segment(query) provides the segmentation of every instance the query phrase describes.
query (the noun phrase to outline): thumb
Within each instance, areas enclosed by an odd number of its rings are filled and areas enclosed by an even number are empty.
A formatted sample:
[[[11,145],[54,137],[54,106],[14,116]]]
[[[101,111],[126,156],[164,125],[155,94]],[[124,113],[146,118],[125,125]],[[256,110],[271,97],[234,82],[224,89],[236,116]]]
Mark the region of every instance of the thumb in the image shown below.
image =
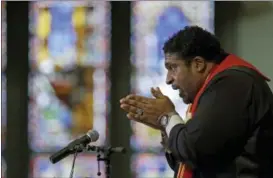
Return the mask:
[[[151,91],[152,95],[156,98],[163,98],[164,96],[159,87],[155,87],[157,88],[155,90],[152,86]]]

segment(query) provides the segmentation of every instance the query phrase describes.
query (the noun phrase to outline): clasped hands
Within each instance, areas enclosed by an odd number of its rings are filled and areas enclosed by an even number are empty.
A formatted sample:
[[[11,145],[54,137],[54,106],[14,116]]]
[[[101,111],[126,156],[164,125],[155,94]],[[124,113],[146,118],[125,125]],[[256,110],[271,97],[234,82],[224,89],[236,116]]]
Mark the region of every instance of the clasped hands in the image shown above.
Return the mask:
[[[151,88],[151,93],[154,97],[155,98],[150,98],[142,96],[131,94],[125,97],[120,100],[120,106],[126,113],[127,111],[127,118],[146,125],[155,129],[163,131],[164,130],[158,121],[159,117],[165,114],[175,111],[175,107],[171,100],[166,96],[162,94],[162,93],[158,86],[157,88]]]

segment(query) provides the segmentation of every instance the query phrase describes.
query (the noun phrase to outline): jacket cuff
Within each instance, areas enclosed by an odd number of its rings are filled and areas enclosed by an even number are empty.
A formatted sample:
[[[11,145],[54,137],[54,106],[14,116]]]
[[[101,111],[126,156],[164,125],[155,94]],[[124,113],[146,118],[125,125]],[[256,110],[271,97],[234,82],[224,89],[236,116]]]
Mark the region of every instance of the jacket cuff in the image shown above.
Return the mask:
[[[170,135],[170,133],[173,127],[179,124],[184,124],[184,122],[182,118],[178,115],[175,115],[171,116],[171,117],[167,126],[166,127],[166,131],[168,138]]]

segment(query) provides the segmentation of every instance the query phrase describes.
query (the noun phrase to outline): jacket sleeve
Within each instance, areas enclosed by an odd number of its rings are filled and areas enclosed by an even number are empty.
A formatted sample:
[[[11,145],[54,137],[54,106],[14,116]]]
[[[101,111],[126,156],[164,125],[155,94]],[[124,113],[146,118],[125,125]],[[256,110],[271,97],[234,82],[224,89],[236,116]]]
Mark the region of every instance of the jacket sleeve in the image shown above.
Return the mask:
[[[248,121],[248,116],[247,107],[251,96],[253,83],[250,77],[239,77],[231,75],[223,77],[210,85],[200,99],[198,107],[192,119],[191,119],[185,124],[176,124],[171,130],[169,135],[168,146],[176,160],[183,162],[193,169],[201,166],[204,168],[208,168],[227,163],[234,159],[240,152],[243,148],[246,140]]]
[[[165,152],[165,156],[168,163],[168,164],[173,171],[176,171],[177,166],[177,162],[174,157],[171,153]]]
[[[176,166],[177,162],[171,153],[168,147],[168,137],[166,133],[165,132],[161,132],[161,142],[160,142],[163,147],[165,152],[165,156],[168,163],[171,168],[175,171]]]

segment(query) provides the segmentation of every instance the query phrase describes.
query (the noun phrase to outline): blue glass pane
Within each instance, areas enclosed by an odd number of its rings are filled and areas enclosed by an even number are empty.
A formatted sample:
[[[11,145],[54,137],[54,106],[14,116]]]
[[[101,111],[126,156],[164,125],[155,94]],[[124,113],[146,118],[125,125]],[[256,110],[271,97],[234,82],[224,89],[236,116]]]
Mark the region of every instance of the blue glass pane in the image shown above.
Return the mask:
[[[73,157],[73,156],[67,158],[61,161],[56,164],[52,164],[49,160],[50,155],[44,154],[40,154],[42,155],[36,155],[32,157],[31,164],[30,177],[49,178],[65,177],[69,177],[72,165]],[[74,178],[82,178],[86,177],[91,178],[105,178],[105,168],[103,164],[101,164],[100,169],[100,170],[102,174],[101,177],[97,176],[98,168],[97,161],[97,157],[94,155],[84,155],[80,154],[82,155],[77,156],[75,164],[74,173]]]
[[[108,2],[69,1],[69,2],[54,1],[32,2],[31,14],[31,20],[30,30],[34,37],[30,39],[31,65],[31,72],[29,80],[29,93],[30,97],[29,108],[29,144],[33,151],[38,152],[53,152],[62,147],[80,135],[84,134],[90,129],[96,129],[100,134],[100,138],[95,144],[100,145],[105,143],[107,130],[108,81],[106,74],[108,70],[109,58],[110,13]]]
[[[187,107],[179,96],[177,91],[173,91],[171,87],[165,84],[165,80],[167,72],[164,66],[164,57],[162,48],[166,40],[174,34],[188,25],[198,25],[210,31],[213,31],[214,15],[214,7],[213,2],[206,1],[202,2],[186,1],[159,1],[155,2],[149,1],[138,1],[133,3],[132,28],[131,45],[132,43],[132,55],[131,60],[134,67],[134,70],[131,81],[132,85],[132,92],[142,95],[151,97],[150,90],[151,87],[160,87],[163,93],[168,96],[174,103],[179,114],[184,118]],[[131,145],[134,150],[140,152],[159,152],[162,148],[160,144],[160,133],[150,128],[137,123],[132,123],[133,134],[131,138]]]

